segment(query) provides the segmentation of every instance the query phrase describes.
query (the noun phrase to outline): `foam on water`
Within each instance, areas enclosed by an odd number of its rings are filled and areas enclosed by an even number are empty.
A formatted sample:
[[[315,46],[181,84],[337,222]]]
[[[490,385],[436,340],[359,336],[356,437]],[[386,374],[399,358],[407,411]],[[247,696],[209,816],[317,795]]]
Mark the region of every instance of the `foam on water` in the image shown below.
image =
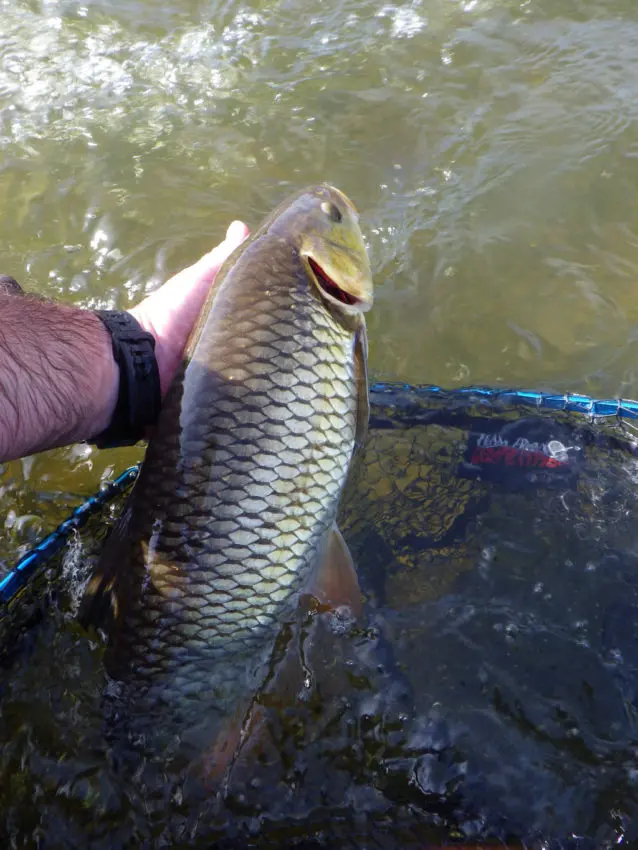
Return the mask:
[[[246,57],[250,51],[248,41],[257,16],[240,15],[219,34],[212,25],[199,27],[156,39],[130,39],[117,22],[103,23],[83,32],[82,22],[47,16],[29,20],[22,14],[11,20],[11,4],[4,17],[10,38],[4,41],[0,65],[0,95],[5,103],[2,141],[5,147],[43,137],[62,140],[77,137],[95,145],[96,130],[106,130],[111,134],[122,134],[139,144],[151,142],[159,144],[163,137],[170,135],[176,116],[203,112],[218,98],[234,88],[233,56],[239,47]],[[37,26],[39,34],[27,42],[28,34]],[[21,49],[11,49],[11,42],[23,45]]]

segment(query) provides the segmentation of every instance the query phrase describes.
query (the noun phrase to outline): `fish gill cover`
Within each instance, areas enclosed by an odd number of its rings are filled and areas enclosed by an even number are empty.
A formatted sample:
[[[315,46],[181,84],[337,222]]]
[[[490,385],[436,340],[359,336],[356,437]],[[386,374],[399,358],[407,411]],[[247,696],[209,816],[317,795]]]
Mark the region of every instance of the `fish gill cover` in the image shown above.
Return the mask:
[[[102,713],[102,651],[75,624],[76,605],[106,526],[94,519],[3,618],[5,640],[48,599],[48,614],[6,655],[0,718],[0,804],[13,846],[82,846],[421,847],[485,841],[519,847],[598,848],[638,840],[638,772],[636,768],[636,714],[638,674],[638,556],[635,540],[637,466],[633,431],[620,421],[603,424],[565,413],[522,415],[520,410],[469,396],[443,396],[388,386],[372,393],[371,429],[342,499],[340,525],[354,555],[367,605],[358,623],[342,611],[307,611],[283,628],[272,660],[272,675],[258,698],[264,718],[258,735],[245,743],[221,792],[205,793],[170,746],[162,753],[147,750],[143,736],[124,751]],[[282,688],[274,688],[278,663],[291,647],[299,665]]]

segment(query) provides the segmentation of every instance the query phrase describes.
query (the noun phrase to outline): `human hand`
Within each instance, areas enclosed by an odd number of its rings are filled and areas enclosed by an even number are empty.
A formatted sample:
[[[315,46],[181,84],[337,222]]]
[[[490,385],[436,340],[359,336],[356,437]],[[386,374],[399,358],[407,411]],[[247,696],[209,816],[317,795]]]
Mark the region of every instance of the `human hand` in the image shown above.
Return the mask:
[[[172,277],[160,288],[129,311],[146,331],[152,333],[156,341],[155,353],[159,369],[162,397],[166,394],[180,362],[188,339],[216,275],[224,261],[249,234],[248,228],[241,221],[233,221],[228,228],[224,241],[189,267]]]

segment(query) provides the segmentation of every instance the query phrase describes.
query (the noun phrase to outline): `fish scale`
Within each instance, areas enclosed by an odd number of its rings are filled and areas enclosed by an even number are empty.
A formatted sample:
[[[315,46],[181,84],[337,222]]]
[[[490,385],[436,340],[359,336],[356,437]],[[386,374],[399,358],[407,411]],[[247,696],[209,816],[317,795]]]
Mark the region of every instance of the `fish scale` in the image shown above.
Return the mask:
[[[125,516],[106,549],[95,580],[107,585],[113,599],[105,666],[117,678],[127,678],[155,696],[167,698],[177,690],[187,694],[218,688],[220,676],[211,676],[211,661],[231,659],[231,680],[242,674],[238,656],[260,661],[311,576],[333,523],[354,447],[358,403],[354,325],[322,300],[297,246],[265,225],[218,277],[187,350],[185,362],[168,394]],[[321,186],[309,202],[314,216],[317,197],[344,198]]]

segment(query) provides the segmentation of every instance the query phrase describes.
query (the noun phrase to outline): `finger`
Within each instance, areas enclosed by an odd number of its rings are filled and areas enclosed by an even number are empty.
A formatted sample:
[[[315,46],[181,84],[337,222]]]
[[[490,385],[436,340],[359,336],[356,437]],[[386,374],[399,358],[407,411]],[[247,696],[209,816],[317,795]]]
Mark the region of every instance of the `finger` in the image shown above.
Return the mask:
[[[227,229],[226,236],[223,242],[218,245],[211,251],[200,259],[196,265],[203,266],[209,272],[216,272],[226,259],[244,240],[249,235],[249,231],[246,225],[240,221],[233,221]]]
[[[239,244],[249,235],[249,231],[246,225],[241,220],[235,220],[227,227],[226,240],[227,240],[235,244]]]

